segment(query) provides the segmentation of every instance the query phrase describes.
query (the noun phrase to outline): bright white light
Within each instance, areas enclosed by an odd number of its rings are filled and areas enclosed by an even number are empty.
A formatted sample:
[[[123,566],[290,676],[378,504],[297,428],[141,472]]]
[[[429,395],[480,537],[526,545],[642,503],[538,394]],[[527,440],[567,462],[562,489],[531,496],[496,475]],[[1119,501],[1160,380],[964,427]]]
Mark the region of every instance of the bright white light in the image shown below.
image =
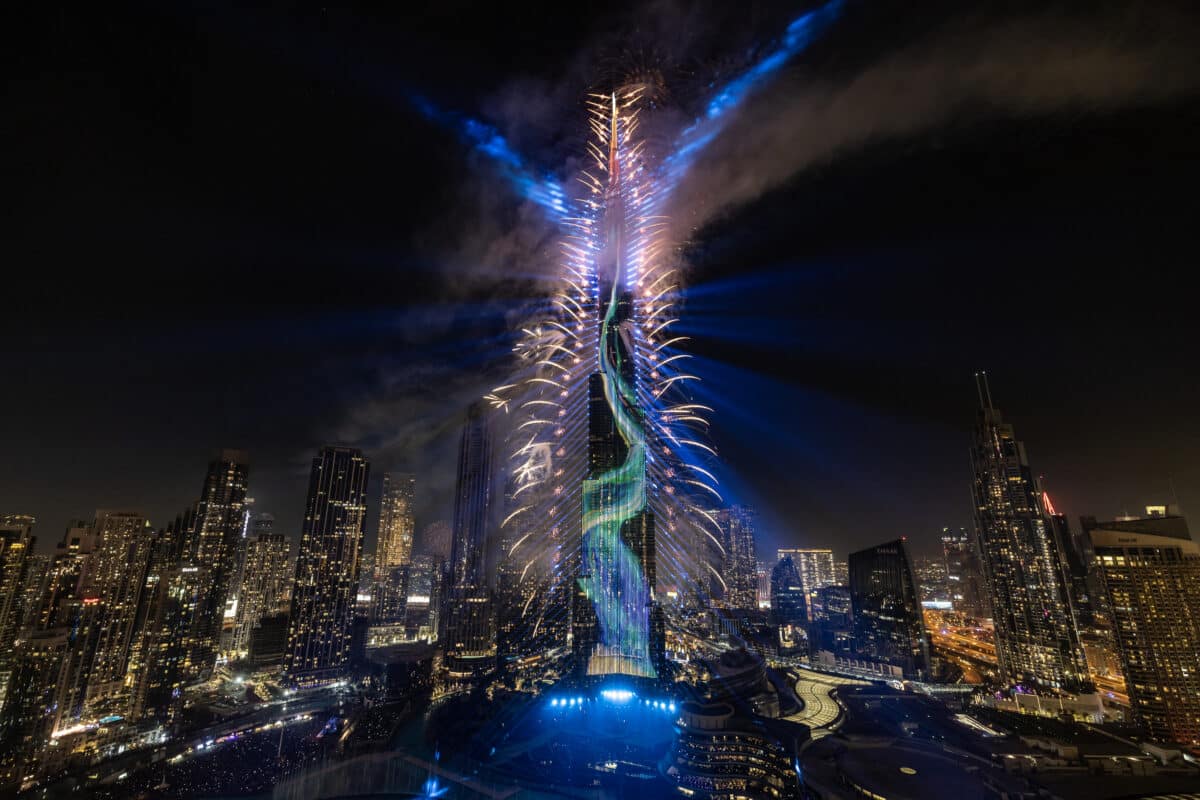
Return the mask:
[[[625,703],[632,699],[635,695],[632,691],[625,689],[606,689],[601,691],[601,696],[608,701],[618,703]]]

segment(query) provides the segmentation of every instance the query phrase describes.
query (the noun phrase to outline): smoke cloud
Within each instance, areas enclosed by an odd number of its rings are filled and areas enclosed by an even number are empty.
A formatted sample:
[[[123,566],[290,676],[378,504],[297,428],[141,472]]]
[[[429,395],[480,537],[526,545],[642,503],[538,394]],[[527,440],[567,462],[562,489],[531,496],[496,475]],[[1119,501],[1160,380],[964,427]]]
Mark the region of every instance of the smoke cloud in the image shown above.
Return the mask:
[[[1102,112],[1126,106],[1154,104],[1200,88],[1200,39],[1195,21],[1153,4],[1141,4],[1079,20],[1053,12],[997,24],[980,18],[959,19],[836,82],[821,78],[820,69],[791,69],[745,104],[738,116],[696,162],[677,188],[671,210],[680,240],[693,235],[708,222],[793,179],[806,168],[882,140],[905,138],[962,120],[1069,113]]]

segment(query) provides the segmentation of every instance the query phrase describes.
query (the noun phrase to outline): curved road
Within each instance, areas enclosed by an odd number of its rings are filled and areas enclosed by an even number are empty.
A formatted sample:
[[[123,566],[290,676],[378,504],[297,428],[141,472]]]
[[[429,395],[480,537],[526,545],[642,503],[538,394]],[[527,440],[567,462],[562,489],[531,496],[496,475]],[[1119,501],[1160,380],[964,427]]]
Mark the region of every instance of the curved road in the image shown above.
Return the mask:
[[[798,678],[795,687],[795,693],[805,706],[798,713],[785,717],[789,721],[799,722],[811,727],[814,738],[829,732],[828,727],[836,721],[840,712],[840,706],[832,695],[839,687],[847,685],[867,685],[868,682],[850,678],[804,671],[793,675]]]

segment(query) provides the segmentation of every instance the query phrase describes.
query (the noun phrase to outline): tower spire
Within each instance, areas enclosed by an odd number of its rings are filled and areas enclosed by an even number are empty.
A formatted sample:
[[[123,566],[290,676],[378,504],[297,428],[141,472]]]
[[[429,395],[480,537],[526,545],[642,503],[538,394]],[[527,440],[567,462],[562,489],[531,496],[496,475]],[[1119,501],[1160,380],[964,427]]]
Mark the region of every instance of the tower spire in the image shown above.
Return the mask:
[[[979,371],[974,374],[976,383],[977,391],[981,408],[988,410],[993,410],[993,405],[986,371]]]

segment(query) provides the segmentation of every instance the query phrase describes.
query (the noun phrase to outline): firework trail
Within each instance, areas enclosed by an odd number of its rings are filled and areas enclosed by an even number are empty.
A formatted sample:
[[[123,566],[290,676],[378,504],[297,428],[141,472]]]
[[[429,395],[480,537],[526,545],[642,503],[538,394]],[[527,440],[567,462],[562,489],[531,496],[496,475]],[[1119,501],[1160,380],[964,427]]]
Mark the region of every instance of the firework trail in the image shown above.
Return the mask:
[[[511,430],[501,537],[500,582],[521,587],[523,637],[565,641],[566,611],[581,590],[595,611],[600,640],[587,671],[654,676],[649,655],[649,613],[662,584],[701,598],[722,581],[718,568],[724,556],[718,510],[724,502],[715,476],[717,452],[706,442],[710,407],[693,401],[687,387],[699,378],[685,369],[691,356],[679,349],[688,339],[671,332],[682,282],[663,209],[670,193],[705,146],[719,135],[742,102],[834,22],[842,0],[833,1],[791,23],[783,40],[712,96],[701,116],[679,133],[668,153],[654,155],[639,137],[639,116],[650,105],[645,85],[633,84],[587,98],[590,165],[576,177],[571,197],[552,177],[539,176],[493,127],[422,104],[423,114],[447,126],[491,162],[519,195],[537,204],[562,230],[558,287],[523,329],[514,349],[518,367],[509,383],[496,388],[484,398],[507,415]],[[589,406],[602,397],[621,441],[622,461],[599,472],[589,464]],[[652,561],[636,554],[622,537],[622,528],[641,515],[650,522]],[[603,381],[603,392],[589,391],[592,380]],[[643,571],[642,564],[655,563],[656,574]]]

